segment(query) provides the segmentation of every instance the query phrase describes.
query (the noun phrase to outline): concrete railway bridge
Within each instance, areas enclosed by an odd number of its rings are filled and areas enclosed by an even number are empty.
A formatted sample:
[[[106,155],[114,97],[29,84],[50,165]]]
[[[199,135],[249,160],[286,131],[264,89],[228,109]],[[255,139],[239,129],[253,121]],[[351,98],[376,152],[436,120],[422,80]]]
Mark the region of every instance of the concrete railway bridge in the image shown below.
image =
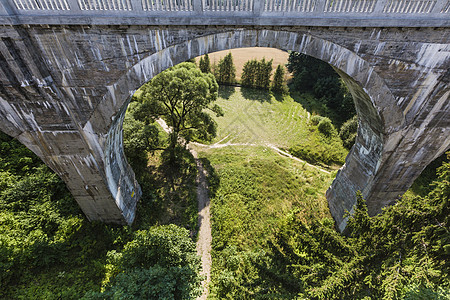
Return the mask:
[[[62,178],[89,219],[122,224],[133,222],[140,189],[124,156],[122,144],[122,122],[129,99],[136,89],[161,71],[186,60],[209,52],[242,47],[270,47],[301,52],[325,61],[336,69],[352,93],[359,118],[359,125],[357,141],[327,193],[330,209],[340,231],[345,228],[344,209],[351,210],[355,202],[355,192],[360,189],[366,199],[370,215],[374,215],[408,189],[414,180],[428,164],[450,148],[450,0],[1,0],[0,5],[0,130],[16,138],[34,152]]]

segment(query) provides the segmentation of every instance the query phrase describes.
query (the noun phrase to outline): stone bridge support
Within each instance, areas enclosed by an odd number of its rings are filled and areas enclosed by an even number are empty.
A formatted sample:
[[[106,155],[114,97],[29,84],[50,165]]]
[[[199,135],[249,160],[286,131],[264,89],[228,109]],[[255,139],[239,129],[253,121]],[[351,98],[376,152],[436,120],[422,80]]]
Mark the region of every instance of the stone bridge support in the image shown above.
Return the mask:
[[[336,69],[347,84],[354,97],[360,123],[357,142],[327,193],[331,212],[340,230],[345,229],[344,210],[351,210],[355,202],[355,191],[362,191],[372,215],[380,212],[382,207],[391,203],[409,187],[425,166],[450,147],[450,119],[449,82],[450,56],[449,31],[445,29],[359,28],[224,26],[168,26],[163,28],[148,26],[5,26],[1,27],[0,56],[0,129],[17,138],[35,152],[64,180],[89,219],[131,224],[140,190],[123,154],[121,130],[123,117],[129,98],[138,87],[168,67],[205,53],[234,48],[259,46],[298,51],[326,61]]]

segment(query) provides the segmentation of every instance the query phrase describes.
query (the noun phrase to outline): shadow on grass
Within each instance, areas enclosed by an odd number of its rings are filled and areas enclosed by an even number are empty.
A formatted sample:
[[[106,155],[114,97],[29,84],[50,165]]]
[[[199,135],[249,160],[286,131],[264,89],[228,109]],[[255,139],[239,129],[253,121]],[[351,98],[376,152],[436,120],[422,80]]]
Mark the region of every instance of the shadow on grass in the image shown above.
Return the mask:
[[[236,87],[234,86],[223,85],[219,85],[219,92],[218,90],[219,97],[224,99],[227,100],[232,96],[235,92]]]
[[[272,92],[273,97],[279,102],[283,102],[284,101],[284,97],[283,93],[277,92]]]
[[[271,95],[269,91],[268,90],[252,88],[245,87],[241,87],[241,93],[244,98],[248,100],[253,100],[258,101],[262,103],[265,102],[271,102]]]
[[[139,203],[136,222],[140,227],[144,223],[150,225],[157,224],[175,224],[186,228],[193,231],[197,225],[196,179],[197,171],[195,160],[190,152],[179,145],[175,150],[165,149],[161,154],[161,163],[157,166],[151,166],[147,167],[145,172],[139,176],[139,180],[143,193],[142,197]]]

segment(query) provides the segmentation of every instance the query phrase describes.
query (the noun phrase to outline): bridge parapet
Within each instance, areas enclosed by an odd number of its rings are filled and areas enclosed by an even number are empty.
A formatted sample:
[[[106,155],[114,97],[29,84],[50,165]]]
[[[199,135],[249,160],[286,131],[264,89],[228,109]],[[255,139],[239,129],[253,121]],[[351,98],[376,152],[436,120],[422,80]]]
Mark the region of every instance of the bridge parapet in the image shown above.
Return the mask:
[[[0,23],[5,24],[90,24],[109,25],[113,24],[134,25],[256,25],[336,26],[381,27],[450,27],[450,0],[5,0],[0,3]]]

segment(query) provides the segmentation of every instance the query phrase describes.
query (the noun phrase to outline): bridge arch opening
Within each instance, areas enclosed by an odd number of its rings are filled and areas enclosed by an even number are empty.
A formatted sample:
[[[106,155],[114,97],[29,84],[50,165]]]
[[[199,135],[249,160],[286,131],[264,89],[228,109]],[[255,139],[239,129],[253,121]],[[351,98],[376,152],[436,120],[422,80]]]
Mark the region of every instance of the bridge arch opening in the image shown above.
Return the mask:
[[[130,168],[127,163],[123,150],[121,130],[126,108],[131,96],[139,87],[159,73],[170,67],[187,60],[208,53],[237,48],[252,47],[267,47],[300,52],[324,61],[335,69],[348,87],[353,97],[359,120],[358,134],[356,142],[346,159],[346,163],[338,173],[327,193],[330,209],[340,231],[346,227],[346,220],[342,218],[346,210],[351,210],[356,201],[355,192],[360,189],[365,197],[370,196],[372,181],[381,163],[381,153],[384,146],[383,134],[399,126],[403,120],[403,115],[396,105],[387,105],[395,102],[390,91],[368,62],[349,49],[335,43],[304,33],[263,29],[265,30],[238,30],[223,32],[189,40],[169,47],[161,47],[158,52],[143,58],[115,83],[108,87],[108,92],[104,99],[104,105],[99,105],[89,121],[93,128],[102,128],[109,127],[105,145],[106,174],[109,188],[115,197],[123,197],[133,189],[132,183],[124,174],[129,174]],[[129,186],[129,190],[118,190],[118,186]],[[114,116],[107,115],[107,111],[116,111]],[[381,207],[369,209],[373,211],[379,212]],[[356,173],[360,174],[357,179],[351,175]],[[133,201],[122,201],[127,204]]]

